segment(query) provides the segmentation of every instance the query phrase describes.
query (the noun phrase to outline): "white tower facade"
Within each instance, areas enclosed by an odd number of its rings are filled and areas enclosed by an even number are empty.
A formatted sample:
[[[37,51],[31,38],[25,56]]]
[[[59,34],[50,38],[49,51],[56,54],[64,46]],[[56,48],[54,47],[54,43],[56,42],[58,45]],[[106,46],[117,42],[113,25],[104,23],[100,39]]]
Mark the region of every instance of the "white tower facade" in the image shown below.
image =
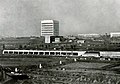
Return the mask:
[[[58,36],[59,34],[59,22],[55,20],[42,20],[41,23],[41,36],[44,36],[45,38],[45,43],[50,43],[50,36]]]
[[[120,32],[113,32],[115,33],[110,33],[110,37],[120,37]]]

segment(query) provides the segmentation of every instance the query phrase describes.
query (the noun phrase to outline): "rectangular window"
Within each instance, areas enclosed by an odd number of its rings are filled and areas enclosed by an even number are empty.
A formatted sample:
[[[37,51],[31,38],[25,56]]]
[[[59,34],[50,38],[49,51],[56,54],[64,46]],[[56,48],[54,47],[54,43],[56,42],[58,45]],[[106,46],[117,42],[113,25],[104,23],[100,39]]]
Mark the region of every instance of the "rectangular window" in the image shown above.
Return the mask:
[[[41,31],[42,30],[44,29],[47,30],[45,29],[53,30],[53,27],[42,27]]]
[[[49,55],[49,52],[45,52],[45,55]]]
[[[54,52],[50,52],[50,55],[55,55],[55,53]]]
[[[19,54],[23,54],[23,52],[19,52]]]
[[[43,55],[45,53],[43,52],[39,52],[40,55]]]
[[[44,24],[54,24],[52,23],[41,23]]]
[[[67,53],[67,55],[72,55],[72,53]]]
[[[46,34],[41,34],[47,36],[49,35],[53,35],[54,34],[50,34],[44,33]]]
[[[51,29],[42,29],[42,32],[47,31],[54,31]]]
[[[24,54],[28,54],[28,52],[24,52]]]
[[[14,54],[18,54],[18,52],[14,52]]]
[[[29,52],[29,54],[33,54],[33,52]]]
[[[62,52],[61,55],[66,55],[66,52]]]
[[[35,55],[39,54],[37,53],[39,52],[34,52]]]
[[[4,51],[4,54],[8,54],[8,51]]]
[[[13,54],[13,51],[10,51],[9,54]]]
[[[78,53],[73,53],[73,55],[78,55]]]
[[[56,52],[56,55],[60,55],[60,52]]]
[[[41,32],[46,34],[47,33],[54,33],[52,31],[50,32]]]

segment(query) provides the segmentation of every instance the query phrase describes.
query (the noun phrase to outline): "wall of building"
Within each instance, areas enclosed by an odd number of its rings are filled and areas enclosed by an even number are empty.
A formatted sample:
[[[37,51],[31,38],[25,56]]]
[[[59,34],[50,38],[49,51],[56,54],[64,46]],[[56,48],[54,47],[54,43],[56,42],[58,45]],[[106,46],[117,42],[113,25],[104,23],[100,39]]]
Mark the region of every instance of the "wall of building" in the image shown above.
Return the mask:
[[[63,36],[50,36],[50,43],[62,43],[64,40]]]
[[[113,32],[115,33],[110,33],[110,37],[120,37],[120,32]]]
[[[45,38],[45,43],[50,43],[50,36],[58,36],[59,34],[59,22],[55,20],[42,20],[41,23],[41,36],[44,36]]]

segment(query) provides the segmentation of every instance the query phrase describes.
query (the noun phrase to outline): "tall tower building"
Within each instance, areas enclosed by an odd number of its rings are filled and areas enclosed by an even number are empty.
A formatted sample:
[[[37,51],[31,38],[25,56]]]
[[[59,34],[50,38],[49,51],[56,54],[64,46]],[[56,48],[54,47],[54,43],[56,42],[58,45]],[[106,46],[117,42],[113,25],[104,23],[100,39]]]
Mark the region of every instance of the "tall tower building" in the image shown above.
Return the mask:
[[[58,36],[59,34],[59,22],[55,20],[42,20],[41,23],[41,36],[44,36],[45,38],[45,43],[50,43],[50,36]]]

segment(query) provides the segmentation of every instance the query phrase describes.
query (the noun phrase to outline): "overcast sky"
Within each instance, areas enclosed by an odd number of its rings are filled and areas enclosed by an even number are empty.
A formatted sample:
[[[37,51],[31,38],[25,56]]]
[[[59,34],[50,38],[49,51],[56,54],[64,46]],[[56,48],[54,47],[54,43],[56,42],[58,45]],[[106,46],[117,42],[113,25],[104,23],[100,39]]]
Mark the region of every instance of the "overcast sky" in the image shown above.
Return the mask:
[[[60,23],[60,35],[69,35],[71,34],[76,35],[80,33],[97,33],[102,34],[107,32],[107,33],[120,31],[120,0],[0,0],[0,36],[40,36],[40,21],[44,19],[54,19],[59,21]]]

